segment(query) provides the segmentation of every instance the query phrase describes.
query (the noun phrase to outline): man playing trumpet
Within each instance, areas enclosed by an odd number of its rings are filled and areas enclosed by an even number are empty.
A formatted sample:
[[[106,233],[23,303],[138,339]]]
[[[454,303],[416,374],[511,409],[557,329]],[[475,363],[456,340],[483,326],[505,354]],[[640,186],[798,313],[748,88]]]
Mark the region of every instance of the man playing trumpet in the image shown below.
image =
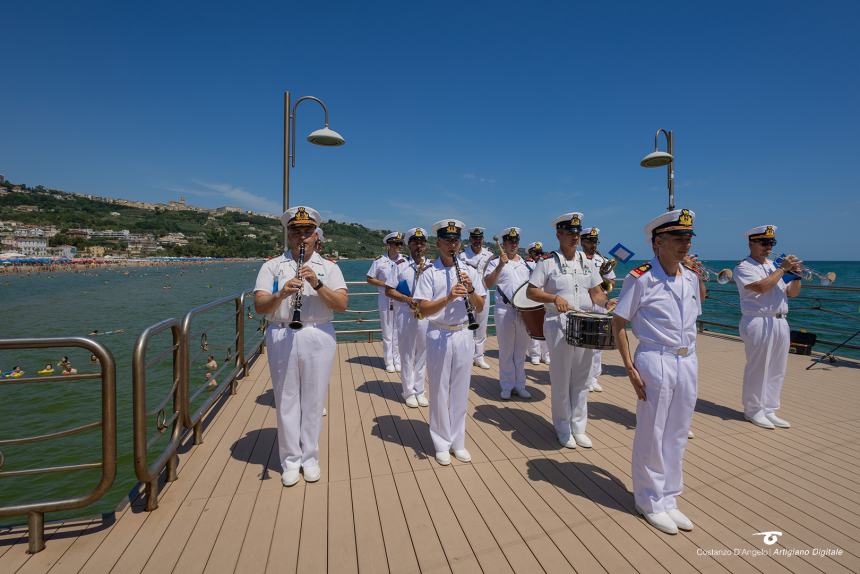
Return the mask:
[[[777,242],[775,235],[776,226],[765,225],[752,228],[746,233],[750,254],[734,268],[733,275],[739,291],[742,316],[739,327],[740,335],[745,344],[746,362],[744,373],[742,399],[746,419],[756,425],[765,429],[789,428],[791,424],[775,415],[780,406],[780,395],[785,373],[790,339],[789,326],[786,319],[788,308],[787,297],[795,297],[800,293],[801,283],[799,276],[787,277],[788,273],[800,273],[801,263],[794,255],[785,256],[778,266],[768,258]]]
[[[395,301],[395,322],[401,362],[401,372],[402,394],[407,406],[414,408],[429,406],[425,394],[426,356],[426,337],[428,322],[418,310],[418,302],[413,298],[420,275],[433,264],[425,259],[426,247],[426,231],[418,226],[407,231],[406,236],[411,259],[407,264],[392,269],[386,281],[386,295]]]
[[[530,270],[518,252],[521,231],[516,227],[507,227],[502,232],[502,248],[498,258],[490,262],[483,278],[484,284],[488,289],[496,288],[497,294],[494,318],[499,348],[499,377],[501,397],[504,401],[510,399],[512,392],[523,398],[532,398],[526,388],[525,355],[531,340],[520,315],[511,302],[514,293],[518,288],[529,280]]]
[[[529,347],[528,356],[531,364],[538,365],[542,361],[546,364],[550,364],[550,359],[548,349],[545,340],[532,339]],[[543,249],[542,242],[537,241],[529,244],[527,252],[526,265],[529,267],[530,273],[536,268],[537,262],[541,260],[544,254]]]

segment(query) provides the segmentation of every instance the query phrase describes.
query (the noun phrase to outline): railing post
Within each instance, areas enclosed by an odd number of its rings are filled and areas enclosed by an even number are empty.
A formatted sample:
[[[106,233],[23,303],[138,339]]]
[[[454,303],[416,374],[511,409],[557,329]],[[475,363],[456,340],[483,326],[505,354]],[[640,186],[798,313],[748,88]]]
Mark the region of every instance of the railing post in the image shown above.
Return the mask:
[[[45,548],[44,533],[44,512],[28,512],[28,553],[33,554],[37,553]]]
[[[237,335],[237,365],[241,365],[242,369],[241,374],[241,378],[247,377],[247,362],[245,356],[245,345],[244,336],[245,314],[244,309],[245,293],[243,292],[237,300],[237,317],[236,321]]]

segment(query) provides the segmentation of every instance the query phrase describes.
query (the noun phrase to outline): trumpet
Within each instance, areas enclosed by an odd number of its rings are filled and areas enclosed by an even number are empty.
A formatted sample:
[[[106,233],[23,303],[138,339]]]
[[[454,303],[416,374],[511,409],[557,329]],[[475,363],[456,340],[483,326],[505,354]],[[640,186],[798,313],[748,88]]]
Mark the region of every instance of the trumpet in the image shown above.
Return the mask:
[[[715,277],[718,283],[722,285],[727,284],[733,279],[733,273],[731,269],[725,268],[719,271],[716,271],[706,266],[699,260],[697,255],[693,255],[691,259],[685,264],[689,269],[698,275],[703,282],[713,281]]]
[[[809,282],[817,279],[822,286],[827,286],[835,282],[837,276],[835,272],[821,273],[808,267],[804,266],[802,261],[797,261],[797,265],[787,272]],[[779,268],[786,255],[783,253],[774,260],[774,265]]]
[[[302,283],[302,286],[294,296],[293,301],[293,317],[289,324],[290,329],[298,330],[302,328],[303,324],[301,320],[302,294],[304,283]],[[300,278],[300,270],[304,263],[305,253],[305,243],[302,241],[300,248],[296,272],[296,278]]]
[[[600,274],[605,275],[609,273],[614,270],[618,263],[618,260],[614,258],[608,258],[597,250],[594,251],[604,259],[604,261],[600,267]]]

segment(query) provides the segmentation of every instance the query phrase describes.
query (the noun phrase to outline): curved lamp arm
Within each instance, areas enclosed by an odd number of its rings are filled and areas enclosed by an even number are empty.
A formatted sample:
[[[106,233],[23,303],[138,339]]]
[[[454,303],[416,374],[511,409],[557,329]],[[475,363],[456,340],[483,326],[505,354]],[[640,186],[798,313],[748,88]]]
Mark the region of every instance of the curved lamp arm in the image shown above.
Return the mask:
[[[291,127],[290,132],[289,159],[292,167],[295,167],[295,143],[296,121],[296,110],[298,106],[302,101],[309,100],[315,101],[323,108],[325,115],[325,126],[327,129],[329,124],[328,117],[328,111],[326,106],[323,101],[316,97],[312,96],[302,96],[294,104],[290,113],[290,121]]]

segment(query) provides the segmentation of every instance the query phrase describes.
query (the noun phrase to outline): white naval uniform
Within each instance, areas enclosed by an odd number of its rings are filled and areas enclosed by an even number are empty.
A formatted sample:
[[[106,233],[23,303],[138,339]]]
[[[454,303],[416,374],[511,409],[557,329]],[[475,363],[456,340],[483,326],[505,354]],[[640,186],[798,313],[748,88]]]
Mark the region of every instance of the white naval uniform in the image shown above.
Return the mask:
[[[391,366],[397,367],[401,366],[398,344],[398,338],[395,332],[396,327],[395,322],[394,301],[385,294],[385,286],[378,286],[378,308],[380,320],[380,326],[382,333],[384,362],[386,367]],[[382,281],[386,281],[390,273],[400,266],[404,265],[408,262],[402,255],[398,255],[397,259],[393,260],[386,254],[375,259],[367,273],[368,277],[374,278]]]
[[[698,276],[681,265],[681,276],[669,278],[656,257],[650,261],[651,269],[636,277],[633,271],[626,277],[614,314],[631,322],[633,334],[639,340],[633,359],[645,387],[646,400],[637,400],[637,423],[633,445],[632,476],[635,503],[644,513],[658,513],[677,508],[677,498],[683,490],[683,458],[697,395],[696,319],[701,313]]]
[[[465,448],[465,424],[473,357],[474,341],[472,334],[467,328],[468,319],[463,298],[457,298],[436,314],[430,317],[426,338],[427,366],[430,388],[430,431],[436,452],[446,452]],[[422,273],[416,288],[415,299],[431,301],[446,297],[458,280],[454,266],[446,268],[438,257],[432,267]],[[475,269],[461,264],[460,269],[470,277],[476,293],[486,298],[486,290]]]
[[[587,422],[587,403],[589,378],[594,350],[570,345],[565,340],[566,316],[558,312],[554,304],[545,304],[544,333],[550,357],[551,401],[553,424],[559,439],[563,444],[570,439],[571,433],[578,434],[585,433]],[[567,260],[562,253],[551,254],[539,261],[528,282],[550,294],[559,295],[569,303],[572,310],[590,310],[593,304],[588,290],[598,285],[602,281],[586,261],[581,252],[576,252],[573,259]]]
[[[476,314],[476,320],[480,327],[473,332],[474,342],[474,350],[473,359],[478,360],[484,358],[484,347],[486,342],[489,311],[489,299],[481,313]],[[471,246],[467,246],[459,256],[460,261],[465,263],[474,269],[480,274],[488,260],[494,257],[493,253],[484,246],[477,255],[472,249]]]
[[[590,260],[586,256],[586,261],[592,265],[594,272],[600,275],[602,280],[615,280],[616,276],[613,270],[604,275],[600,274],[600,266],[607,260],[596,252]],[[595,350],[594,356],[592,362],[589,384],[592,385],[598,382],[598,377],[602,371],[602,350]],[[593,303],[591,311],[597,313],[606,314],[608,309]]]
[[[401,364],[402,397],[406,399],[414,395],[422,395],[425,391],[426,363],[426,335],[428,324],[428,319],[417,319],[409,305],[395,300],[395,320]],[[412,259],[405,265],[394,267],[385,284],[395,289],[401,280],[405,280],[411,294],[415,294],[417,263]],[[432,266],[431,262],[425,259],[422,273]]]
[[[323,411],[336,349],[335,333],[332,325],[333,311],[321,301],[318,294],[307,281],[303,281],[301,317],[304,327],[298,330],[291,329],[288,325],[292,318],[292,296],[283,300],[275,311],[266,316],[270,323],[266,333],[267,352],[277,414],[279,459],[284,471],[319,463],[319,438]],[[296,276],[297,261],[289,252],[265,262],[258,274],[254,290],[273,293],[276,278],[278,288],[282,288],[288,281]],[[347,288],[341,271],[336,264],[314,253],[306,263],[327,287],[335,290]]]
[[[745,344],[746,362],[744,373],[742,399],[746,418],[776,413],[780,406],[780,395],[785,373],[790,342],[790,329],[785,316],[788,312],[787,293],[788,284],[780,279],[774,287],[764,293],[758,294],[744,286],[764,279],[776,271],[773,261],[767,260],[761,265],[749,256],[734,268],[733,276],[739,291],[742,316],[739,327],[740,335]]]
[[[510,259],[500,272],[495,285],[497,292],[496,303],[494,311],[494,320],[499,349],[499,380],[502,391],[520,390],[525,389],[526,381],[525,364],[525,354],[532,341],[529,336],[520,314],[510,301],[518,287],[529,281],[530,269],[522,258],[518,256],[516,260]],[[497,269],[499,260],[495,259],[490,262],[484,275],[489,275]]]
[[[528,351],[528,358],[533,359],[537,358],[538,360],[547,358],[549,354],[547,345],[545,340],[531,339]],[[533,261],[526,261],[526,265],[530,268],[530,273],[533,272],[538,262],[531,260]]]

